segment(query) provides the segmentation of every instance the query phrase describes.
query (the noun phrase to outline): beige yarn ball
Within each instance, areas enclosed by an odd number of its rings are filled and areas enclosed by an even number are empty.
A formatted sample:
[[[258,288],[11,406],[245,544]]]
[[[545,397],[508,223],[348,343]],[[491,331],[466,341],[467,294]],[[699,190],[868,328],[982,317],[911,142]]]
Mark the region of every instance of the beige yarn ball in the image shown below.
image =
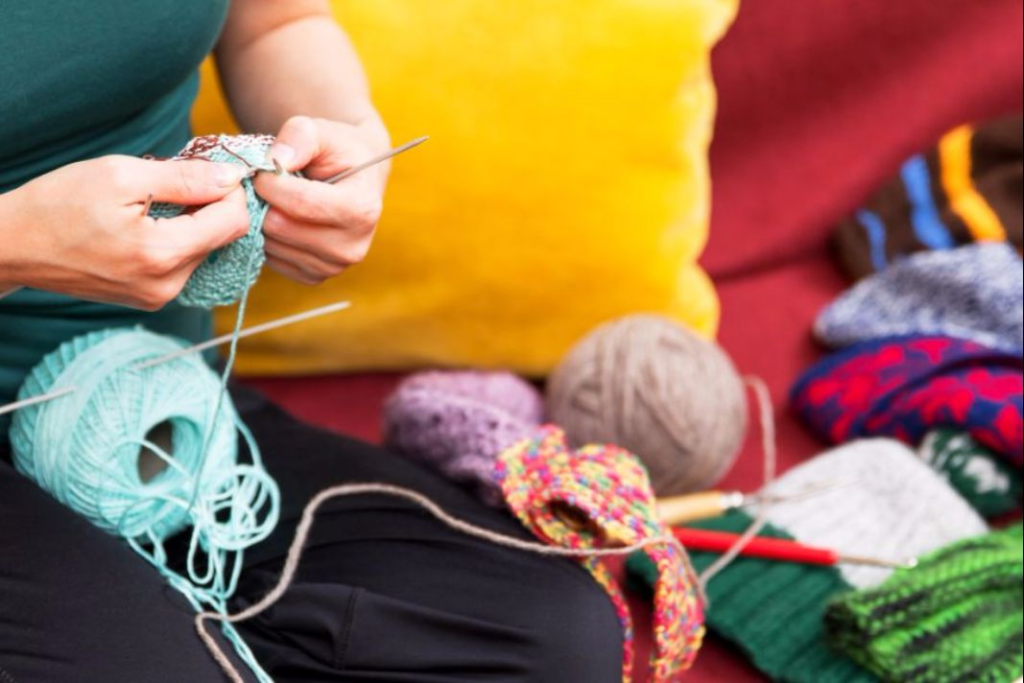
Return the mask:
[[[657,496],[666,496],[704,490],[715,484],[733,464],[746,433],[748,415],[744,385],[730,359],[716,344],[706,341],[673,320],[655,315],[631,315],[600,326],[578,343],[556,368],[548,383],[548,413],[553,422],[562,426],[574,448],[589,443],[613,443],[636,454],[646,464]]]

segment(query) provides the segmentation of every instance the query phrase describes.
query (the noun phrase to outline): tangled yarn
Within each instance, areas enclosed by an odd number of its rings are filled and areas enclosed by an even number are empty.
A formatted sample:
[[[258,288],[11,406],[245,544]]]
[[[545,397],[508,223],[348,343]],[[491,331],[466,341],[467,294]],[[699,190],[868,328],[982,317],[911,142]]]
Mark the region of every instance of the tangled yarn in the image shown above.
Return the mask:
[[[826,344],[837,347],[888,337],[915,334],[940,335],[972,340],[990,347],[1021,351],[1024,346],[1024,273],[1020,256],[1006,243],[979,243],[950,250],[932,251],[914,254],[863,280],[825,309],[815,323],[815,334]]]
[[[835,354],[809,369],[792,389],[792,403],[797,413],[822,437],[836,444],[864,436],[887,435],[915,445],[930,431],[944,427],[965,432],[1021,468],[1024,445],[1024,360],[1020,354],[990,349],[973,342],[938,336],[912,336],[865,342]]]
[[[1024,589],[1024,556],[1022,528],[1019,523],[1007,529],[954,543],[921,559],[916,568],[900,570],[879,587],[842,595],[831,604],[826,615],[826,626],[833,644],[886,681],[924,681],[942,683],[957,681],[1012,681],[1024,674],[1024,630],[1022,624]]]
[[[251,178],[242,180],[250,219],[249,232],[237,240],[211,253],[207,258],[192,274],[178,298],[179,303],[187,306],[207,308],[232,304],[240,300],[257,279],[265,259],[262,227],[269,206],[256,194]],[[240,165],[252,170],[274,171],[274,167],[267,163],[266,154],[275,139],[270,135],[211,135],[193,138],[173,160],[196,159]],[[174,217],[184,212],[187,208],[176,204],[156,203],[151,207],[150,215],[156,218]]]
[[[732,466],[746,433],[747,405],[742,382],[725,352],[669,319],[652,315],[634,315],[605,324],[589,334],[573,348],[552,374],[547,390],[549,419],[563,427],[574,446],[590,443],[615,443],[636,454],[644,463],[659,497],[702,490],[714,484]]]
[[[513,444],[531,435],[541,423],[544,404],[539,393],[531,384],[508,372],[435,371],[417,373],[404,380],[384,405],[385,445],[432,466],[453,480],[471,485],[485,502],[494,505],[502,504],[501,490],[494,477],[495,462],[499,454]]]
[[[534,436],[507,449],[498,460],[497,475],[508,506],[521,522],[541,539],[558,547],[587,548],[634,544],[645,539],[665,537],[665,531],[657,517],[654,497],[644,468],[634,456],[619,447],[590,445],[575,451],[569,448],[564,434],[558,427],[544,426]],[[684,549],[676,543],[655,544],[643,549],[657,565],[659,575],[654,592],[654,628],[655,650],[652,656],[652,677],[657,682],[672,681],[691,666],[703,637],[703,606],[696,579]],[[610,595],[624,629],[624,680],[630,681],[633,663],[632,628],[629,612],[620,588],[607,568],[594,556],[580,561]]]
[[[145,362],[185,349],[185,343],[139,329],[122,328],[91,333],[70,340],[48,355],[29,373],[18,395],[24,400],[56,390],[73,389],[71,393],[50,401],[28,406],[15,413],[10,434],[15,467],[62,503],[107,532],[122,537],[199,611],[210,608],[223,613],[240,577],[243,550],[266,538],[276,526],[279,512],[279,488],[261,465],[258,448],[223,390],[222,382],[197,355],[183,355],[167,362],[146,366]],[[189,526],[193,528],[185,576],[168,568],[164,540]],[[226,623],[223,632],[262,681],[269,681],[234,628]],[[159,459],[160,469],[149,479],[139,469],[143,450]],[[169,425],[172,445],[167,450],[149,436],[161,425]],[[246,440],[252,463],[239,463],[237,432]]]

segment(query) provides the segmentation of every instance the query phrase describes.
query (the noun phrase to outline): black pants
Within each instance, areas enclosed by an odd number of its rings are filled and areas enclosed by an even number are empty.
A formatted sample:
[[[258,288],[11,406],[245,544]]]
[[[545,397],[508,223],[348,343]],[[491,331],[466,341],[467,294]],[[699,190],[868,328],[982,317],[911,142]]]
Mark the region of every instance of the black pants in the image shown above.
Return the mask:
[[[275,607],[239,628],[261,663],[277,681],[554,681],[558,683],[618,683],[621,679],[621,634],[611,603],[588,575],[573,563],[496,547],[451,531],[410,504],[380,495],[335,500],[322,507],[293,587]],[[119,539],[99,531],[15,472],[7,462],[0,462],[0,683],[202,683],[225,679],[195,634],[191,607]],[[235,391],[236,405],[256,436],[268,468],[282,490],[282,520],[273,536],[248,552],[235,609],[257,600],[275,581],[303,506],[320,488],[341,482],[384,481],[418,490],[462,518],[504,533],[528,536],[512,517],[486,508],[462,490],[405,459],[377,448],[304,425],[250,392]]]

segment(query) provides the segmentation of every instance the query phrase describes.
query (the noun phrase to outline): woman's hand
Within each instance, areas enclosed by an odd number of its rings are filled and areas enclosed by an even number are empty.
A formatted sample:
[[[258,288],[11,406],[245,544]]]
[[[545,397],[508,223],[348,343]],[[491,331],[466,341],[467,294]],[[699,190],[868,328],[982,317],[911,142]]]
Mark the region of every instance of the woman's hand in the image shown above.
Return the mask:
[[[380,125],[369,128],[302,116],[291,118],[283,125],[269,154],[287,171],[301,171],[306,178],[261,172],[255,180],[255,189],[271,206],[264,224],[268,265],[289,278],[310,285],[317,284],[362,260],[368,251],[380,215],[387,170],[386,164],[368,169],[335,184],[329,184],[321,181],[379,154],[387,148],[387,137]]]
[[[23,285],[85,299],[122,304],[147,310],[157,310],[177,296],[193,271],[210,252],[246,234],[249,218],[240,184],[244,171],[239,166],[201,161],[157,161],[118,156],[109,156],[64,166],[0,197],[0,280],[9,285]],[[202,207],[176,218],[156,219],[142,214],[149,195],[153,200]]]

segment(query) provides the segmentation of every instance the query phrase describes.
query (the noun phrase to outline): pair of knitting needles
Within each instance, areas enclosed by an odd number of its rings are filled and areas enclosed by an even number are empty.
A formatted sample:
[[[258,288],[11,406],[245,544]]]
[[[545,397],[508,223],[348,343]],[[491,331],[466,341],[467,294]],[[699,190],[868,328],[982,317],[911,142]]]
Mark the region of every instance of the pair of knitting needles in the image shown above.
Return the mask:
[[[430,136],[420,136],[388,151],[338,173],[322,181],[330,184],[334,184],[390,159],[427,141]],[[238,158],[254,173],[259,170],[265,170],[252,166],[247,160],[236,154],[226,146],[222,145],[222,149]],[[149,213],[155,197],[150,193],[143,205],[141,213],[143,217]],[[24,288],[19,286],[0,292],[0,301]],[[279,162],[275,159],[270,159],[276,175],[284,175],[285,171]]]
[[[198,353],[213,347],[230,342],[235,338],[242,339],[304,321],[348,309],[352,305],[347,301],[341,301],[246,328],[236,334],[230,333],[136,364],[135,369],[140,370],[172,361],[188,355]],[[0,407],[0,416],[27,407],[63,397],[72,394],[78,389],[74,386],[70,386],[18,401]]]

